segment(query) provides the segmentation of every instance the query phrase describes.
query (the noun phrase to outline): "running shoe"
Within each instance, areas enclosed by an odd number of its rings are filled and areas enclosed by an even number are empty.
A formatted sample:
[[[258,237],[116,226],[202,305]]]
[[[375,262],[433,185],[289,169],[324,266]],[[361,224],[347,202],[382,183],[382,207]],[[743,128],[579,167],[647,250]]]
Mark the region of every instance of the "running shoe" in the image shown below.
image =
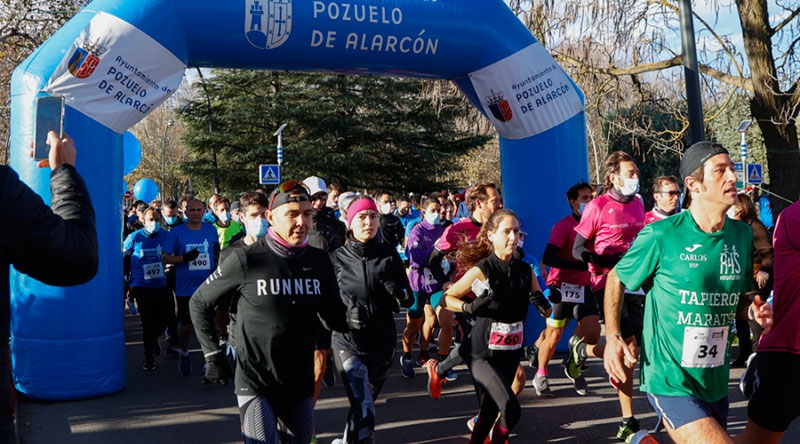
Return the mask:
[[[180,349],[179,345],[169,337],[167,336],[165,344],[166,353],[167,357],[172,358],[177,357]]]
[[[579,374],[579,375],[573,382],[573,386],[577,394],[581,396],[584,396],[588,394],[588,384],[583,374]]]
[[[531,345],[526,348],[530,364],[530,367],[534,369],[538,369],[538,362],[539,364],[538,355],[539,349],[535,345]]]
[[[644,430],[640,430],[629,437],[626,441],[626,443],[633,444],[658,444],[658,441],[654,440],[656,439]]]
[[[402,376],[405,378],[412,378],[415,376],[414,367],[414,359],[405,359],[401,354],[400,358],[400,362],[402,369]]]
[[[132,298],[128,298],[127,300],[127,304],[129,311],[132,315],[136,315],[137,314],[137,310],[134,299]]]
[[[427,376],[428,374],[427,390],[432,398],[437,399],[441,397],[442,386],[447,382],[447,380],[438,376],[436,370],[438,363],[435,359],[429,359],[426,364]]]
[[[183,376],[187,377],[191,375],[191,370],[190,357],[188,353],[185,354],[181,353],[179,357],[178,364],[179,371]]]
[[[587,373],[591,370],[590,369],[586,364],[584,361],[579,367],[580,372],[583,373]]]
[[[757,356],[757,353],[753,353],[748,358],[746,364],[746,369],[740,378],[739,387],[741,392],[745,398],[750,399],[752,395],[757,382],[756,367],[755,357]]]
[[[635,433],[640,431],[640,425],[638,420],[635,417],[630,419],[626,422],[622,422],[618,430],[616,437],[619,441],[628,442],[633,437]]]
[[[471,433],[473,431],[475,424],[476,423],[478,419],[478,415],[474,415],[476,416],[469,418],[469,420],[467,422],[467,427]]]
[[[536,375],[533,379],[531,383],[538,397],[553,397],[553,394],[549,386],[549,383],[547,377],[543,375]]]
[[[328,387],[333,387],[336,381],[335,374],[336,373],[334,367],[333,359],[332,355],[326,356],[326,369],[322,379],[322,384]]]
[[[427,352],[420,352],[417,357],[414,363],[415,367],[420,367],[420,368],[425,366],[425,364],[430,358]]]
[[[144,363],[143,362],[142,370],[147,372],[152,371],[156,371],[157,367],[154,363],[154,358],[150,357],[146,359]]]
[[[449,369],[444,377],[446,381],[451,382],[456,381],[459,377],[458,373],[452,369]]]

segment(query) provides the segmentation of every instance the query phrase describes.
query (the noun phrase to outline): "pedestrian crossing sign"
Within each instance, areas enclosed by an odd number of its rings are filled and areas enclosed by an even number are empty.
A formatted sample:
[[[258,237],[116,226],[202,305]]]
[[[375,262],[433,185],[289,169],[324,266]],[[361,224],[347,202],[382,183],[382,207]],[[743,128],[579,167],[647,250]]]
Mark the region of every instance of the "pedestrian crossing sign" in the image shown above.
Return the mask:
[[[260,184],[265,185],[278,185],[280,182],[280,166],[277,164],[263,164],[259,166],[259,180]]]
[[[762,164],[747,164],[748,174],[748,183],[757,185],[763,183],[763,177]]]

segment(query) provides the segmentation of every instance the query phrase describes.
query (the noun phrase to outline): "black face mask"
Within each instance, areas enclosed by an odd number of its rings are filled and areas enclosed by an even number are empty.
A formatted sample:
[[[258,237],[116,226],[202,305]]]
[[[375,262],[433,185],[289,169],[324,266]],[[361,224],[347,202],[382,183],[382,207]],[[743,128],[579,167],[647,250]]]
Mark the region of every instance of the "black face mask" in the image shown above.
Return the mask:
[[[399,215],[402,216],[408,215],[409,211],[408,209],[400,209],[398,210],[397,210]]]

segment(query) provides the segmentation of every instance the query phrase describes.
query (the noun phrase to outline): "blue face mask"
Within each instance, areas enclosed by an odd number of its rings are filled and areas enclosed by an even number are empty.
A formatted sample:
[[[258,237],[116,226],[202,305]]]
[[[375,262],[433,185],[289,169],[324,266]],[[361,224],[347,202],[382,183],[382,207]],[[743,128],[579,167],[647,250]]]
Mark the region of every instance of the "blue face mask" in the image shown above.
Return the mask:
[[[164,219],[167,224],[171,226],[174,225],[177,221],[178,216],[165,216]]]
[[[440,219],[440,215],[437,213],[427,213],[425,216],[425,220],[430,224],[435,226],[439,223]]]
[[[262,217],[258,217],[257,219],[249,220],[247,221],[246,230],[247,234],[253,235],[257,239],[265,236],[267,232],[268,226],[266,219]]]
[[[151,234],[155,233],[160,229],[160,225],[158,222],[154,221],[146,221],[144,225],[144,229],[147,234]]]
[[[581,202],[579,205],[578,213],[581,214],[583,213],[585,208],[587,204],[586,202]]]

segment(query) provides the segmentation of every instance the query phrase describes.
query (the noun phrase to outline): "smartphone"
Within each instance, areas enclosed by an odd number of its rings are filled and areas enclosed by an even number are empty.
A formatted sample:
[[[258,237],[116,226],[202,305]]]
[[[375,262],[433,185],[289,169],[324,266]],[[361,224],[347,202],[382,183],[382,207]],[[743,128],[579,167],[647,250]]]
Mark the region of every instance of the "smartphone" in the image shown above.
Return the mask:
[[[54,131],[61,137],[63,134],[64,98],[59,96],[44,96],[36,99],[36,110],[34,134],[34,159],[38,161],[48,159],[50,147],[46,144],[48,131]]]
[[[476,279],[472,282],[471,287],[472,291],[476,297],[489,296],[493,293],[488,283],[480,280]]]

